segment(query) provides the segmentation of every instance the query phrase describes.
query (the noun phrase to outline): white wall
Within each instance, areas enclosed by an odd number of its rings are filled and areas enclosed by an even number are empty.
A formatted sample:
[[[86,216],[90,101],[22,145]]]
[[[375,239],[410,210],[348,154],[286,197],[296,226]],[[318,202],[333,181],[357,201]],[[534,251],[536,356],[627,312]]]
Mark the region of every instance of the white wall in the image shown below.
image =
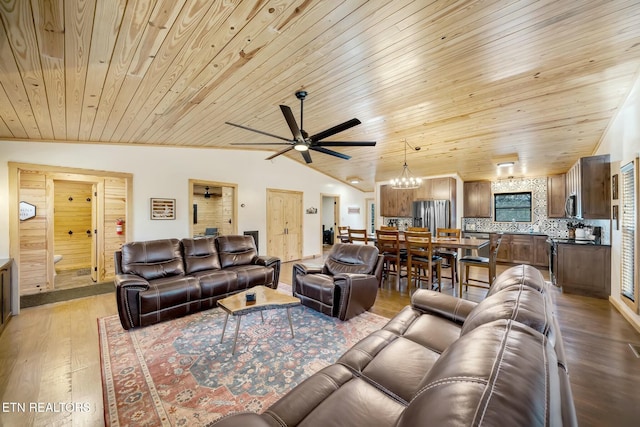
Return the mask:
[[[625,104],[607,130],[596,154],[610,154],[612,163],[611,174],[619,174],[620,166],[632,161],[640,154],[640,78],[636,83]],[[611,295],[610,300],[634,325],[640,331],[640,315],[631,311],[622,301],[620,294],[621,272],[621,233],[612,226],[611,231],[612,256],[611,263]],[[620,200],[612,202],[620,205]]]
[[[339,195],[341,200],[341,223],[348,217],[347,225],[365,224],[365,198],[368,194],[342,183],[284,156],[269,161],[263,160],[271,153],[256,151],[113,145],[22,142],[0,141],[0,258],[9,257],[8,162],[27,163],[129,173],[133,174],[133,184],[132,217],[128,224],[131,240],[145,240],[174,237],[181,238],[189,236],[189,179],[238,183],[238,233],[248,230],[259,230],[259,252],[266,255],[266,188],[304,191],[303,202],[304,221],[303,258],[322,254],[321,225],[320,215],[305,214],[307,208],[321,206],[321,193]],[[149,217],[150,198],[176,198],[176,220],[164,221],[152,221]],[[347,206],[361,206],[361,215],[347,215]]]

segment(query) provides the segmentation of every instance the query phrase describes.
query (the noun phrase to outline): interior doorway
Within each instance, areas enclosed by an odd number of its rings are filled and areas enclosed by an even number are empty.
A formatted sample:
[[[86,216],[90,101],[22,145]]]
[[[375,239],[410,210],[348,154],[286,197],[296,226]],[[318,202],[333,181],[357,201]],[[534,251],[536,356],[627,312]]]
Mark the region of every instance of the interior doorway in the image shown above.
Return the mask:
[[[97,281],[97,261],[95,232],[96,228],[96,184],[92,182],[53,179],[54,208],[53,223],[53,290],[68,289],[92,285]]]
[[[193,206],[190,213],[190,235],[194,237],[199,237],[207,235],[215,236],[237,234],[237,185],[235,184],[212,181],[198,180],[191,179],[189,182],[189,206]]]
[[[322,201],[321,205],[322,239],[323,249],[336,243],[337,230],[339,219],[339,209],[340,199],[338,195],[322,194],[321,197]]]

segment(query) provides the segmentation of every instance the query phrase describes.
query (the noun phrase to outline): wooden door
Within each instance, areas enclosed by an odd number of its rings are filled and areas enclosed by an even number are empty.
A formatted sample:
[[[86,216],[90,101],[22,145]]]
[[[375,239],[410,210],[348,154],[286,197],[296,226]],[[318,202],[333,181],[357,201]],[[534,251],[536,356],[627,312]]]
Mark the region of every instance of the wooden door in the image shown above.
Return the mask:
[[[302,259],[302,207],[303,193],[291,191],[267,189],[267,254],[270,256],[275,256],[280,258],[282,262],[297,260]]]

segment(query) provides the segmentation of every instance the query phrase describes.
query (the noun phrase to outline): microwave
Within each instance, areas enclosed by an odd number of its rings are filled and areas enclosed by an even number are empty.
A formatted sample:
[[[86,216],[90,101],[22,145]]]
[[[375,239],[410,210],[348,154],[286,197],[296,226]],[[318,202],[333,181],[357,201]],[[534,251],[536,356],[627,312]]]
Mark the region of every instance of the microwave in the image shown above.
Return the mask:
[[[577,194],[573,194],[569,196],[568,197],[565,204],[565,215],[568,217],[573,218],[577,216]]]

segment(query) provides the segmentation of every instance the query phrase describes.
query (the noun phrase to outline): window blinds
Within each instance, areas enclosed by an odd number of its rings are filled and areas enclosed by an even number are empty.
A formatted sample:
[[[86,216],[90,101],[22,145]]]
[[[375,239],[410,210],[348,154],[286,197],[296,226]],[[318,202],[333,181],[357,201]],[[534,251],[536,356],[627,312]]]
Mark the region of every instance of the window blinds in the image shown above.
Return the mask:
[[[636,299],[635,266],[635,234],[636,226],[635,167],[633,162],[625,165],[621,168],[621,194],[622,198],[621,229],[622,248],[621,252],[622,260],[622,265],[621,290],[622,296],[637,304]]]

